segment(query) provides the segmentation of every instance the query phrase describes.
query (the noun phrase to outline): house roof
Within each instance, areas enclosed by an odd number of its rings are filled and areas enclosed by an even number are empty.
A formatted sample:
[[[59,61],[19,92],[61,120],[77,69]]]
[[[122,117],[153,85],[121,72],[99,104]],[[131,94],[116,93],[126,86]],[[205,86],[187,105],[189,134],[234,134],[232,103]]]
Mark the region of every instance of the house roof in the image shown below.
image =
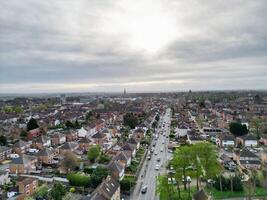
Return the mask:
[[[254,165],[260,165],[261,164],[260,160],[240,160],[240,163],[243,165],[249,164]]]
[[[135,148],[134,148],[133,144],[127,143],[121,148],[124,150],[130,151],[134,151]]]
[[[27,142],[20,140],[14,144],[13,147],[18,148],[19,148],[29,145]]]
[[[4,152],[8,150],[12,150],[10,149],[12,148],[4,146],[0,146],[0,152]]]
[[[229,140],[227,141],[231,140],[229,141],[235,141],[235,136],[234,136],[230,134],[227,134],[223,136],[222,139],[223,140]]]
[[[12,160],[12,164],[24,164],[24,165],[36,159],[36,158],[35,156],[31,156],[23,154],[18,158],[16,158]]]
[[[17,182],[24,184],[22,185],[27,185],[33,183],[31,182],[36,181],[39,179],[28,177],[24,177],[20,176],[20,178],[19,176]]]
[[[249,134],[242,137],[244,138],[242,139],[247,140],[257,140],[256,136],[251,134]]]
[[[65,137],[65,135],[61,133],[56,133],[51,136],[52,138],[56,138]]]
[[[84,143],[88,144],[92,142],[89,138],[83,137],[85,138],[80,139],[78,142],[79,144],[83,144]]]
[[[108,200],[112,199],[113,196],[120,186],[120,184],[114,179],[110,176],[109,176],[96,188],[91,197],[91,200]]]
[[[105,133],[101,133],[99,132],[95,134],[91,137],[94,138],[96,138],[97,139],[106,137],[106,134]]]
[[[127,154],[123,151],[119,151],[115,157],[113,159],[118,161],[123,160],[127,162],[127,161],[129,158]]]
[[[53,150],[48,148],[45,148],[41,150],[37,153],[37,156],[49,156],[53,154],[55,152]]]
[[[137,144],[140,142],[136,140],[138,139],[131,137],[128,141],[128,143],[137,145]]]
[[[58,148],[61,148],[59,149],[72,150],[78,147],[78,144],[75,142],[67,142]]]
[[[116,172],[120,173],[124,170],[124,166],[119,163],[118,161],[111,161],[108,166],[108,170],[109,168],[111,172]]]
[[[240,153],[240,157],[250,157],[257,158],[258,156],[252,152],[245,148],[246,149],[243,149]]]
[[[35,139],[35,142],[40,143],[45,143],[51,138],[49,138],[46,136],[43,135]]]

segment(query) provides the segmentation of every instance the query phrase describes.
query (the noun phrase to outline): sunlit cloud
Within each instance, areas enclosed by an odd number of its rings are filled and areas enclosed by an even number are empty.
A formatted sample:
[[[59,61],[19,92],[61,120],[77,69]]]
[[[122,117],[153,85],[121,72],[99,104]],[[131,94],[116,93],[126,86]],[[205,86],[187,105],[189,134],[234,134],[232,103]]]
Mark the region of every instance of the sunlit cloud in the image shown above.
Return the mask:
[[[124,87],[131,91],[164,91],[216,89],[266,89],[267,73],[266,67],[267,57],[267,12],[267,2],[263,0],[254,1],[244,0],[239,0],[227,2],[218,0],[201,1],[197,0],[145,0],[141,1],[121,0],[114,1],[110,0],[79,0],[73,1],[59,0],[55,1],[51,0],[0,1],[0,93],[29,92],[114,91],[122,91]]]

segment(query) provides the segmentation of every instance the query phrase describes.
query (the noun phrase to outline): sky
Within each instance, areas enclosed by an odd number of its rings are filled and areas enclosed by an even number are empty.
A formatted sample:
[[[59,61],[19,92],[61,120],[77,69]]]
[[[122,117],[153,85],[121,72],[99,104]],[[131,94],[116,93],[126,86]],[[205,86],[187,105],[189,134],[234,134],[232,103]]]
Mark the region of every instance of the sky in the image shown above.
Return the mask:
[[[126,0],[9,0],[0,2],[0,93],[31,93],[54,92],[121,92],[125,89],[129,92],[142,92],[203,90],[267,89],[267,0],[261,0],[141,0],[143,1]]]

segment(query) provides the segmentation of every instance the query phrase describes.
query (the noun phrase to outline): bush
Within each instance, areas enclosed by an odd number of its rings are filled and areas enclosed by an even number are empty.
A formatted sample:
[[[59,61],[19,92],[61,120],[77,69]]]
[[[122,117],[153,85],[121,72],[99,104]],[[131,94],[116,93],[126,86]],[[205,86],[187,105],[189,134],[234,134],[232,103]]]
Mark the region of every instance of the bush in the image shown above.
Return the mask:
[[[73,193],[75,193],[76,190],[73,186],[71,189],[70,187],[70,192]]]
[[[103,164],[108,163],[110,163],[108,162],[112,159],[107,155],[101,155],[99,158],[99,163]]]
[[[129,191],[135,184],[134,177],[129,176],[125,176],[123,180],[120,182],[121,190],[124,191]]]
[[[94,169],[90,167],[85,167],[84,169],[84,173],[88,174],[92,174]]]
[[[233,191],[243,191],[243,185],[240,177],[239,176],[235,176],[232,178],[233,186]],[[231,189],[231,180],[223,176],[221,177],[222,187],[222,191],[230,191]],[[218,176],[215,180],[214,188],[215,187],[219,192],[220,190],[220,179]]]
[[[84,175],[77,173],[72,173],[67,175],[67,179],[68,179],[71,186],[84,187],[88,187],[90,184],[91,183],[90,178],[89,176]]]
[[[91,176],[91,187],[95,188],[101,183],[103,179],[107,177],[108,173],[108,170],[105,168],[101,167],[97,167],[93,172]]]

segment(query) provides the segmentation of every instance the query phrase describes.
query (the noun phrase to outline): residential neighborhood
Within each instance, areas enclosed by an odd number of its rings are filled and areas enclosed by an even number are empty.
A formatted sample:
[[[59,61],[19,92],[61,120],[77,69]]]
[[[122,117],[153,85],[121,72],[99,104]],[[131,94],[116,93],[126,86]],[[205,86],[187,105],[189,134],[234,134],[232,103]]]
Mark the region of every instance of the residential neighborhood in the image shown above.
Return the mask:
[[[55,199],[92,200],[161,199],[224,199],[237,197],[258,198],[267,196],[267,94],[263,92],[216,92],[206,93],[188,91],[190,92],[158,94],[126,94],[90,96],[66,96],[5,98],[0,101],[1,110],[0,129],[0,170],[1,199]]]

